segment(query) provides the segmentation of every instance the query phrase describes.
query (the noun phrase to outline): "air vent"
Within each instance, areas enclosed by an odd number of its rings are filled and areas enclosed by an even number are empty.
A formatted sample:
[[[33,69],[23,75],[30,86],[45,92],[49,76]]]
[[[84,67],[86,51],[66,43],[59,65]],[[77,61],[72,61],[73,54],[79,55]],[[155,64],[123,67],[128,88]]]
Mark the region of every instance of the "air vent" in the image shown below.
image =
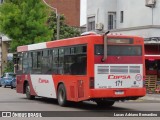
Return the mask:
[[[109,66],[98,66],[98,74],[109,74]]]
[[[100,74],[140,74],[141,73],[141,69],[140,66],[132,66],[128,65],[124,66],[126,65],[122,66],[114,66],[110,65],[112,66],[98,66],[97,73]]]
[[[103,30],[103,24],[102,23],[98,23],[97,25],[96,23],[96,30]]]
[[[156,0],[146,0],[146,5],[147,7],[151,7],[151,8],[155,7],[156,3]]]
[[[128,66],[110,66],[110,73],[113,74],[128,74]]]

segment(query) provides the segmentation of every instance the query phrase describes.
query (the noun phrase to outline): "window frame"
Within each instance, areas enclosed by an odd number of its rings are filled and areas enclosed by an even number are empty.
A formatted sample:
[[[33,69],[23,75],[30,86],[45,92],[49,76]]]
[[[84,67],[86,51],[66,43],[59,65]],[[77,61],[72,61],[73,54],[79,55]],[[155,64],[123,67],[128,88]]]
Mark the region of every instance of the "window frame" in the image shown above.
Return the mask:
[[[108,30],[116,29],[116,12],[108,12]],[[111,17],[112,15],[112,19],[110,19]]]
[[[88,31],[94,31],[95,29],[95,16],[92,16],[87,18],[87,23],[88,25],[87,24],[88,28],[87,26]]]
[[[124,11],[120,11],[120,23],[123,23],[124,21]]]
[[[135,53],[135,55],[131,54],[123,54],[125,53],[121,54],[117,54],[113,53],[115,54],[108,53],[109,50],[108,49],[107,51],[107,55],[110,56],[142,56],[142,51],[143,53],[142,48],[142,46],[140,45],[107,45],[109,46],[106,48],[110,49],[108,48],[111,47],[115,47],[116,46],[116,48],[119,47],[123,47],[121,48],[128,47],[133,47],[131,48],[135,47],[139,47],[139,49],[141,49],[140,53],[136,55]],[[94,54],[97,55],[103,55],[103,46],[102,44],[97,44],[95,45],[94,46]],[[102,48],[101,52],[102,50],[102,53],[97,54],[97,53],[96,49],[97,51],[96,47],[99,46]],[[127,50],[126,49],[126,51],[127,51]]]

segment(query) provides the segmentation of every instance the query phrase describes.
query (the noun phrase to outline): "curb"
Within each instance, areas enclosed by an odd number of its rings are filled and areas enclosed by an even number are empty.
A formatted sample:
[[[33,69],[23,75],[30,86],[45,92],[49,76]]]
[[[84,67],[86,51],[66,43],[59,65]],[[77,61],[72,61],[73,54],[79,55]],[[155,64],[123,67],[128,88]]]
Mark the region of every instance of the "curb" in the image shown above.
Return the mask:
[[[160,101],[160,97],[153,96],[155,97],[149,96],[145,96],[139,99],[144,100],[151,100]]]

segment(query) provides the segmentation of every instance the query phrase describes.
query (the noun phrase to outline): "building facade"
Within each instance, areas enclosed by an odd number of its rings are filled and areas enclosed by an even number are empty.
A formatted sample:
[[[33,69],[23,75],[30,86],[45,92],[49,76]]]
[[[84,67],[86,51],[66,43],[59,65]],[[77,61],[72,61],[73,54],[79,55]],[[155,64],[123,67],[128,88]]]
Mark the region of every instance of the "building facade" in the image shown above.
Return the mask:
[[[111,30],[115,32],[120,32],[126,34],[135,34],[141,36],[145,38],[156,37],[159,35],[160,29],[160,23],[159,19],[160,19],[159,13],[160,9],[160,0],[137,0],[139,1],[133,0],[98,0],[100,1],[94,0],[88,0],[87,3],[87,31],[94,30],[90,28],[93,26],[92,23],[95,22],[95,27],[92,28],[96,29],[96,24],[97,26],[102,24],[103,28],[103,30]],[[156,1],[154,7],[150,7],[146,6],[146,1]]]
[[[160,9],[160,0],[87,0],[87,29],[88,31],[92,31],[96,29],[99,30],[107,31],[109,30],[114,33],[120,33],[126,35],[135,35],[140,36],[144,38],[145,46],[145,51],[146,73],[146,85],[150,87],[152,90],[157,88],[157,86],[160,86],[160,17],[159,13]]]
[[[80,27],[80,0],[45,0],[48,4],[57,9],[57,10],[59,14],[63,14],[64,15],[66,20],[66,24],[74,27]]]
[[[0,76],[2,76],[5,68],[7,65],[8,58],[7,60],[7,58],[9,45],[10,39],[7,37],[3,35],[0,35]]]
[[[0,33],[0,78],[3,74],[3,72],[5,68],[7,65],[7,56],[8,52],[9,44],[10,39],[6,36]],[[4,1],[5,0],[0,0],[0,4],[2,4]]]

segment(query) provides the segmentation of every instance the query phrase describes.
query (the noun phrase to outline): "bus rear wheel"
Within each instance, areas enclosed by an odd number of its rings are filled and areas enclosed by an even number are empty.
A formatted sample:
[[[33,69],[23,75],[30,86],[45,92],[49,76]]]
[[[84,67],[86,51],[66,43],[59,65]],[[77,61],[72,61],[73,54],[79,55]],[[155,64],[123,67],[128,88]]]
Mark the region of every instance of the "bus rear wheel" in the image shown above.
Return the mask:
[[[27,83],[25,87],[25,91],[27,99],[30,99],[31,100],[35,98],[35,96],[31,95],[30,91],[30,87],[28,83]]]
[[[67,105],[67,101],[66,92],[65,86],[62,84],[60,84],[58,88],[58,93],[57,97],[58,99],[58,103],[59,105],[64,107],[65,106]]]
[[[114,105],[115,101],[103,100],[98,100],[96,101],[95,101],[99,107],[110,107]]]

